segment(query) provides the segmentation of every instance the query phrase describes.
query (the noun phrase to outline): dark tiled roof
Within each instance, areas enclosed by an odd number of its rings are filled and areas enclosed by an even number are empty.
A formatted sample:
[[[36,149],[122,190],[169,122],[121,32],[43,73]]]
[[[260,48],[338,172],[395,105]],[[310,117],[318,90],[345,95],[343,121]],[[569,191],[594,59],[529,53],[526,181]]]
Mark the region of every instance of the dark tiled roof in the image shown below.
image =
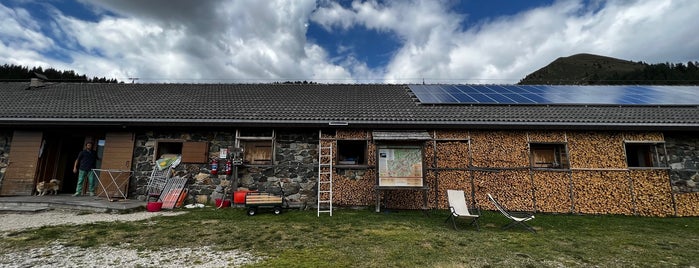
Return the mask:
[[[330,121],[347,122],[350,126],[382,126],[388,128],[443,127],[472,128],[544,127],[559,128],[608,128],[673,129],[699,130],[699,106],[631,106],[539,105],[420,105],[411,95],[406,85],[345,85],[233,84],[90,84],[66,83],[48,84],[42,87],[28,89],[30,83],[0,83],[0,124],[108,124],[137,125],[237,125],[241,124],[262,125],[327,126]]]

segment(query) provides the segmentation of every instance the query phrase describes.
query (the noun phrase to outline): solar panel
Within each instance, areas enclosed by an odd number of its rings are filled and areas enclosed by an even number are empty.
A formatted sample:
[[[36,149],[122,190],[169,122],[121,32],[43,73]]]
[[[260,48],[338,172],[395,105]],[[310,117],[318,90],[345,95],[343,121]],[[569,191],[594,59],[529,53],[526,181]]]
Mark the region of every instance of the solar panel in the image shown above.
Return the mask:
[[[531,85],[409,85],[410,90],[414,93],[421,103],[428,104],[598,104],[621,105],[699,105],[699,86],[657,86],[653,85],[591,86]]]

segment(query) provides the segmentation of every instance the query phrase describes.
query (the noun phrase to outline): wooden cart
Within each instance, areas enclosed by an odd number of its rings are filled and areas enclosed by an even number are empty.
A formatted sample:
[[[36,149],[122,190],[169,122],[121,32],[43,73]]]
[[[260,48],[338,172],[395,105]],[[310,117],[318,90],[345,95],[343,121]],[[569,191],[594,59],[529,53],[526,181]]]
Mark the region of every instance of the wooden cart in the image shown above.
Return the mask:
[[[258,208],[272,208],[275,215],[281,214],[284,203],[284,197],[279,195],[275,195],[268,193],[247,192],[245,199],[245,205],[247,209],[247,216],[254,216],[257,212]]]

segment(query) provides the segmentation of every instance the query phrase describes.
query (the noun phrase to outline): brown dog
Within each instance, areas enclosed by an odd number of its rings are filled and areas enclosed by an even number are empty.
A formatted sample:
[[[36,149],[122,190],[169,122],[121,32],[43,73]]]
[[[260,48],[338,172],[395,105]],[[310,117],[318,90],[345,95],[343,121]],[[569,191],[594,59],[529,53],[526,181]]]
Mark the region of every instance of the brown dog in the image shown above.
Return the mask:
[[[60,189],[60,180],[54,179],[52,179],[48,182],[39,182],[36,187],[37,193],[38,196],[42,196],[47,194],[48,193],[52,193],[50,194],[56,195]]]

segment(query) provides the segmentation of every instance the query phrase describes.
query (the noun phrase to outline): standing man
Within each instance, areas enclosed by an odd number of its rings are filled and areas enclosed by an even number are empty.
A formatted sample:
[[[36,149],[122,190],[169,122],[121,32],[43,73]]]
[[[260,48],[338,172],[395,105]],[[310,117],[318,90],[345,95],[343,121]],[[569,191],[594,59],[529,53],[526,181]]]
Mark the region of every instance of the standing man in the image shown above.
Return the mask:
[[[93,142],[87,142],[85,145],[85,149],[80,152],[75,162],[73,172],[78,174],[78,180],[75,194],[72,196],[80,196],[82,193],[82,189],[85,177],[86,175],[88,178],[88,184],[89,186],[88,191],[90,196],[94,196],[95,185],[94,176],[92,171],[96,166],[96,162],[98,159],[97,152],[93,150]]]

